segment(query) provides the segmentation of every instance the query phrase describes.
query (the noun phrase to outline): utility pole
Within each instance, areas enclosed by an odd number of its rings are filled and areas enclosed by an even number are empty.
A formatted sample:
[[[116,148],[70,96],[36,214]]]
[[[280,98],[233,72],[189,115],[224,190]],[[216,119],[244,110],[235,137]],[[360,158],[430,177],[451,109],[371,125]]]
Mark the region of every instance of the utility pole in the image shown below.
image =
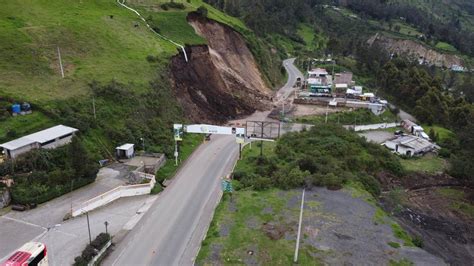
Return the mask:
[[[329,103],[328,103],[326,111],[325,122],[327,125],[328,117],[328,113]]]
[[[91,245],[92,240],[91,239],[91,234],[90,225],[89,216],[88,212],[86,212],[87,222],[88,227],[89,241]]]
[[[146,153],[145,146],[144,138],[142,136],[140,139],[142,142],[143,152]]]
[[[93,108],[93,112],[94,118],[96,121],[96,110],[95,101],[95,97],[94,95],[92,100]]]
[[[302,222],[303,210],[304,205],[305,189],[303,189],[302,196],[300,212],[298,229],[296,245],[294,257],[294,263],[297,263],[298,259],[298,255],[300,239]]]
[[[64,72],[62,62],[60,51],[59,45],[58,47],[57,45],[58,58],[60,67],[61,73],[62,78],[64,78]]]
[[[174,154],[175,160],[175,166],[179,165],[178,164],[178,143],[175,139],[175,150]]]

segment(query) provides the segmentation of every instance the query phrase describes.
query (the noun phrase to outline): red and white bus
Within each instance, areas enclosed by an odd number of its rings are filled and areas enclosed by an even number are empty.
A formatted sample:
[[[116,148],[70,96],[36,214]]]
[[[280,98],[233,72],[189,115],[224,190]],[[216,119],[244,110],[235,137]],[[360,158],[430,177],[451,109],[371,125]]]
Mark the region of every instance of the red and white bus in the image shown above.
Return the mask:
[[[4,262],[0,264],[2,266],[48,266],[47,250],[46,246],[42,243],[36,242],[28,242],[16,251]]]

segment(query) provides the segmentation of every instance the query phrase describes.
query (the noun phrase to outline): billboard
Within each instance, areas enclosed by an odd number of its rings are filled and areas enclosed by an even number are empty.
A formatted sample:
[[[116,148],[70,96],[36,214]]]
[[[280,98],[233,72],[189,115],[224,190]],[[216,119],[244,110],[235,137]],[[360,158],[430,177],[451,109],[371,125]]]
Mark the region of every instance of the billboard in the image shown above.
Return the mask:
[[[244,136],[245,134],[245,128],[231,127],[217,126],[213,125],[201,124],[194,124],[192,125],[188,125],[184,126],[184,132],[191,133],[211,134],[232,135],[240,135]]]

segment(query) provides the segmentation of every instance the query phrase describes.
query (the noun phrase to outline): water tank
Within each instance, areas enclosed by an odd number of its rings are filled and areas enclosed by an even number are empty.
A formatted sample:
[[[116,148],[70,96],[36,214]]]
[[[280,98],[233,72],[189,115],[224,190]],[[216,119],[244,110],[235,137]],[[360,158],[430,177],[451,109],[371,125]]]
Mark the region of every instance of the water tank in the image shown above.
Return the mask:
[[[21,112],[21,106],[18,104],[13,104],[11,108],[12,108],[12,113],[17,113],[17,114]]]
[[[26,112],[31,111],[31,105],[29,103],[25,102],[21,105],[21,110]]]

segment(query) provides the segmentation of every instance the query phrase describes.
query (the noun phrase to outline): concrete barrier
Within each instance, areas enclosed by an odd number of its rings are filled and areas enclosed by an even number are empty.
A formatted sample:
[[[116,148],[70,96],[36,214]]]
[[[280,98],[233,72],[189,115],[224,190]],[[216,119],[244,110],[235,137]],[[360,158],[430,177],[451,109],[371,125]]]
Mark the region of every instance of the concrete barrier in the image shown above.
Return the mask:
[[[76,217],[85,213],[103,206],[108,204],[120,198],[124,197],[128,197],[149,194],[156,183],[154,175],[139,172],[139,175],[145,178],[150,179],[150,182],[145,184],[130,185],[126,185],[117,187],[98,196],[84,202],[78,206],[73,208],[71,213],[72,217]]]

